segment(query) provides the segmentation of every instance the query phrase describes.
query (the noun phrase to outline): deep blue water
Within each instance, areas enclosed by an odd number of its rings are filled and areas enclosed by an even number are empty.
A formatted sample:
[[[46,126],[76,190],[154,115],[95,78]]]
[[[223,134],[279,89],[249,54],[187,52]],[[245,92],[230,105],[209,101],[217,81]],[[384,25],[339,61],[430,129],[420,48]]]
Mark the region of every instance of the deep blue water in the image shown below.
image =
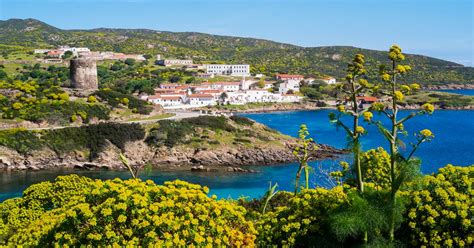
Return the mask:
[[[423,160],[422,169],[424,173],[433,173],[439,168],[449,163],[457,165],[469,165],[474,164],[474,147],[472,143],[474,136],[474,111],[454,110],[436,111],[432,116],[421,116],[408,121],[405,126],[410,135],[425,128],[431,129],[436,137],[432,142],[423,144],[415,155]],[[235,198],[242,196],[259,197],[268,189],[269,182],[278,183],[280,190],[293,190],[295,172],[297,168],[296,164],[254,167],[260,173],[246,174],[214,174],[183,172],[163,172],[155,169],[148,175],[144,175],[143,179],[151,179],[158,183],[175,179],[179,179],[208,186],[211,190],[211,194],[215,194],[219,197],[224,198],[230,197]],[[343,130],[338,130],[330,124],[327,117],[331,110],[320,110],[316,111],[304,111],[249,114],[244,115],[278,130],[286,134],[296,136],[300,125],[304,122],[308,127],[311,135],[316,141],[342,148],[346,147],[346,137]],[[0,202],[8,198],[20,196],[22,191],[28,186],[41,181],[54,179],[58,175],[75,173],[94,178],[106,179],[119,177],[128,178],[128,171],[86,171],[56,170],[52,171],[0,172]],[[369,149],[382,145],[386,147],[386,143],[374,126],[367,126],[368,134],[363,140],[363,149]],[[311,185],[332,186],[321,173],[316,173],[317,169],[311,174]],[[315,167],[327,171],[339,161],[328,160],[311,163]],[[410,113],[407,111],[403,111],[401,115]],[[409,139],[405,138],[408,145]],[[380,118],[377,114],[374,118]]]
[[[435,90],[437,91],[451,93],[457,94],[466,95],[474,96],[474,90],[472,89],[448,89],[446,90]]]

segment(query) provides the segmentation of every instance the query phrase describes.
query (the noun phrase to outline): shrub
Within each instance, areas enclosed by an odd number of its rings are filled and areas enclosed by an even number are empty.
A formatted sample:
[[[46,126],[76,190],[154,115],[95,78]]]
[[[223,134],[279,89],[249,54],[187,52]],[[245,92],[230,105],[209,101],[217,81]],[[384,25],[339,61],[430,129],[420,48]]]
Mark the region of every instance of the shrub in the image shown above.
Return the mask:
[[[26,154],[30,152],[42,148],[43,144],[40,139],[35,132],[23,129],[11,129],[7,130],[0,130],[0,145],[10,148],[16,151],[21,154]]]
[[[137,112],[141,114],[150,114],[153,109],[148,102],[139,99],[130,95],[126,94],[116,91],[108,89],[103,89],[93,93],[114,108],[119,107],[119,104],[129,105],[128,106],[129,109],[137,109]]]
[[[3,232],[0,241],[12,246],[16,245],[37,246],[43,247],[52,245],[61,246],[142,246],[154,245],[159,246],[253,246],[256,232],[252,224],[244,218],[246,212],[244,208],[225,200],[218,200],[207,196],[208,188],[180,181],[167,182],[163,185],[157,185],[150,181],[144,182],[138,179],[123,180],[117,179],[104,181],[98,180],[93,181],[86,178],[72,175],[60,177],[53,183],[45,182],[28,188],[23,198],[8,200],[0,204],[1,217],[0,222]],[[29,206],[35,206],[33,211]]]
[[[196,126],[208,128],[216,130],[220,129],[221,130],[228,131],[230,132],[235,131],[235,128],[228,123],[228,119],[226,117],[220,116],[200,116],[198,117],[194,117],[181,120],[194,126]]]
[[[229,118],[232,120],[236,123],[240,125],[248,126],[252,126],[254,123],[254,121],[248,118],[242,116],[234,115]]]
[[[90,159],[95,158],[105,147],[107,143],[106,141],[109,141],[123,151],[126,142],[140,140],[145,137],[145,131],[139,124],[99,123],[100,124],[77,127],[58,129],[46,131],[42,138],[47,145],[56,152],[60,154],[80,149],[90,149]]]
[[[346,196],[341,187],[336,187],[330,190],[320,188],[303,190],[289,200],[288,206],[278,207],[275,211],[266,213],[258,223],[257,227],[258,233],[258,245],[262,247],[273,246],[289,246],[304,247],[310,244],[317,244],[320,246],[330,246],[333,242],[333,237],[328,232],[329,228],[328,226],[329,212],[338,207],[346,201]]]
[[[408,197],[407,209],[404,225],[401,229],[405,237],[411,245],[419,247],[425,246],[432,247],[472,247],[474,241],[473,211],[473,205],[474,193],[472,189],[474,170],[474,166],[464,167],[457,167],[450,165],[440,169],[438,173],[430,176],[425,176],[421,181],[421,185],[414,184],[413,189],[403,193]]]

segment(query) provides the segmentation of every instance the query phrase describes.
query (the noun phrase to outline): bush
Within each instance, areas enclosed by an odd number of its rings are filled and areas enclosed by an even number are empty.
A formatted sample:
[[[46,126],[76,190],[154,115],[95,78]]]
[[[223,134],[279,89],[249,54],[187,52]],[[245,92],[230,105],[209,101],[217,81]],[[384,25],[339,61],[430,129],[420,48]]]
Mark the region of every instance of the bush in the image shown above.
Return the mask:
[[[123,151],[126,142],[140,140],[145,137],[145,131],[139,124],[99,123],[100,124],[86,126],[58,129],[46,131],[42,138],[47,145],[57,153],[60,154],[81,149],[90,149],[90,159],[95,158],[105,147],[108,141],[109,141]]]
[[[148,102],[139,99],[130,95],[108,89],[104,89],[96,92],[94,94],[104,101],[105,101],[111,106],[115,108],[119,107],[119,104],[127,105],[129,109],[136,109],[138,113],[143,114],[150,114],[153,109]]]
[[[464,167],[457,167],[449,165],[440,169],[438,173],[430,176],[425,176],[421,181],[421,185],[414,184],[412,189],[404,193],[408,198],[407,211],[404,220],[404,227],[401,228],[403,235],[411,245],[419,247],[425,246],[432,247],[472,247],[474,241],[473,239],[474,227],[472,222],[473,218],[473,205],[474,193],[472,189],[472,179],[474,176],[474,166]]]
[[[35,132],[22,129],[11,129],[7,130],[0,130],[0,146],[4,146],[12,149],[16,151],[21,154],[26,154],[32,151],[36,150],[40,148],[44,145]]]
[[[240,125],[248,126],[252,126],[254,123],[254,121],[248,118],[242,116],[234,115],[229,118],[232,120],[236,123]]]
[[[217,200],[207,196],[208,188],[180,181],[167,182],[163,185],[157,185],[150,181],[144,182],[138,179],[122,180],[118,179],[102,181],[72,175],[57,178],[54,183],[46,182],[34,185],[27,189],[23,198],[8,200],[0,204],[0,226],[2,230],[0,244],[35,246],[43,247],[52,245],[61,246],[146,246],[150,245],[183,247],[188,246],[253,246],[256,232],[252,224],[244,218],[246,212],[244,208],[225,200]]]
[[[62,154],[76,150],[89,149],[90,153],[90,159],[95,158],[105,147],[108,141],[123,150],[126,142],[140,140],[145,137],[145,130],[138,124],[101,123],[94,125],[37,131],[33,131],[22,129],[13,129],[0,131],[0,145],[13,149],[22,154],[23,154],[46,147],[50,148],[58,154]]]
[[[346,196],[341,187],[336,187],[330,190],[319,188],[307,190],[303,190],[295,196],[290,199],[287,206],[279,207],[274,211],[266,213],[258,223],[257,227],[258,233],[258,245],[262,247],[273,246],[289,246],[304,247],[311,244],[321,246],[321,247],[334,245],[334,237],[329,232],[329,212],[335,209],[346,201]]]
[[[196,126],[208,128],[215,130],[222,130],[231,132],[236,130],[235,129],[235,128],[228,123],[228,119],[226,117],[220,116],[198,116],[200,117],[195,117],[184,119],[183,118],[182,122],[188,123],[194,126]]]

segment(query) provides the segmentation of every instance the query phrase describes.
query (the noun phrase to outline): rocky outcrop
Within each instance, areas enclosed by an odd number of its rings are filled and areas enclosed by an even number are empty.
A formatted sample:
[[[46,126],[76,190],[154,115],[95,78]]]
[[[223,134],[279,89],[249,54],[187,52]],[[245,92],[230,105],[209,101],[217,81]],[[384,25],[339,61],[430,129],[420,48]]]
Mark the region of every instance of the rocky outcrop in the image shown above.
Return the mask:
[[[127,143],[124,150],[124,155],[129,159],[131,164],[151,164],[155,167],[171,170],[189,170],[199,172],[219,171],[226,172],[256,172],[242,167],[252,165],[266,165],[295,162],[296,160],[292,152],[292,148],[295,144],[291,142],[281,146],[256,147],[248,148],[244,146],[228,147],[224,146],[217,149],[206,149],[192,148],[180,146],[171,148],[165,147],[154,148],[147,145],[142,141]],[[34,170],[60,168],[74,168],[89,169],[100,168],[113,169],[124,168],[119,158],[120,150],[109,142],[103,151],[90,162],[86,153],[78,151],[72,153],[59,155],[49,149],[45,149],[33,152],[27,155],[22,155],[10,149],[4,147],[0,147],[0,170]],[[320,145],[318,150],[314,154],[314,159],[332,158],[342,153],[342,151],[325,145]]]

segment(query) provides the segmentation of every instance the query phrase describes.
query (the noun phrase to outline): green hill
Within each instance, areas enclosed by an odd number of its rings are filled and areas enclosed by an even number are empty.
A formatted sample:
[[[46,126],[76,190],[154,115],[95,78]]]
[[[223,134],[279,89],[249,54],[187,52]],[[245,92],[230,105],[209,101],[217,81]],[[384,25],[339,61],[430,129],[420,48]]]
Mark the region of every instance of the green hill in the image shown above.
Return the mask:
[[[313,47],[302,47],[260,39],[222,36],[191,32],[165,32],[143,29],[112,29],[106,28],[87,30],[62,30],[34,19],[10,19],[5,21],[0,21],[0,45],[10,45],[27,47],[31,49],[36,48],[55,47],[59,45],[86,46],[94,50],[111,51],[128,53],[161,54],[166,57],[191,58],[198,62],[214,62],[247,63],[252,65],[252,72],[270,74],[278,72],[299,73],[307,75],[330,75],[340,78],[344,77],[347,62],[357,53],[366,54],[370,77],[375,79],[377,74],[376,65],[387,61],[385,51],[379,51],[343,46]],[[407,62],[414,70],[406,80],[423,84],[452,83],[474,83],[474,68],[443,60],[420,55],[407,55]]]

